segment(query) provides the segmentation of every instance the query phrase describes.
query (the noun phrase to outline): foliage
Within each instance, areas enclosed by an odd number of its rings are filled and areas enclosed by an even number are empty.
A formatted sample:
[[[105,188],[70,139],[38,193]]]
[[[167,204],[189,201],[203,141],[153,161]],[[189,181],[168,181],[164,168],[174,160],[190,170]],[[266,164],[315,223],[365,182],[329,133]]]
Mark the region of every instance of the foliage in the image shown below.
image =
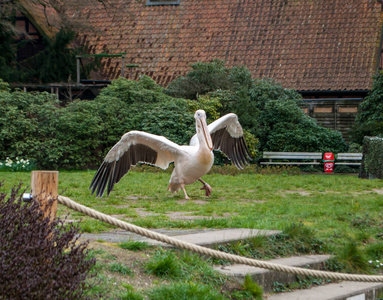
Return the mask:
[[[347,146],[342,137],[340,132],[325,128],[317,124],[315,120],[304,114],[299,105],[302,99],[300,95],[294,90],[285,89],[274,81],[269,79],[264,79],[260,80],[256,80],[249,92],[250,99],[240,99],[236,105],[236,111],[241,117],[241,123],[260,139],[260,148],[264,151],[282,151],[333,152],[339,152],[346,151]]]
[[[20,76],[16,70],[16,53],[17,49],[14,43],[15,41],[14,37],[16,34],[15,30],[11,27],[6,25],[8,24],[0,21],[0,78],[6,81],[11,82],[18,80]]]
[[[144,296],[134,291],[134,290],[133,286],[129,285],[124,285],[126,289],[126,294],[122,297],[120,298],[123,300],[144,300]]]
[[[47,93],[27,93],[16,90],[12,92],[6,89],[0,91],[0,159],[20,157],[27,157],[35,161],[39,167],[48,168],[75,168],[96,167],[102,160],[106,153],[120,138],[126,132],[132,130],[144,130],[156,134],[164,135],[177,143],[186,144],[194,133],[193,126],[193,116],[187,100],[179,99],[174,99],[160,92],[161,88],[156,85],[150,78],[143,76],[139,82],[135,82],[125,79],[119,79],[103,90],[101,94],[93,101],[75,101],[61,108],[55,97]],[[131,103],[136,96],[139,101],[154,101],[151,103],[145,102]]]
[[[362,250],[355,241],[350,241],[338,250],[338,254],[337,252],[336,258],[340,265],[342,265],[345,272],[356,273],[364,273],[369,271],[371,266],[368,262],[363,250]]]
[[[383,74],[381,71],[378,75],[374,76],[373,86],[369,94],[364,98],[363,102],[359,105],[357,114],[354,125],[350,132],[350,135],[353,141],[361,145],[363,144],[363,138],[366,136],[379,136],[383,137]]]
[[[0,23],[0,77],[6,81],[11,82],[17,82],[40,83],[70,81],[76,74],[76,55],[85,51],[82,47],[74,49],[68,47],[74,43],[75,32],[64,27],[60,28],[59,32],[51,39],[47,37],[43,38],[44,49],[31,57],[19,62],[16,59],[17,50],[29,43],[35,42],[30,39],[26,39],[16,40],[17,33],[12,26],[7,26],[6,23]],[[92,62],[85,65],[81,71],[83,77],[87,77],[91,70],[96,69],[99,65],[99,60],[97,59]]]
[[[14,299],[18,298],[39,299],[81,299],[87,286],[85,281],[92,267],[95,263],[95,259],[87,259],[87,245],[83,243],[77,243],[79,236],[79,227],[72,225],[64,226],[64,221],[58,218],[54,221],[50,222],[49,218],[45,218],[42,210],[38,202],[34,200],[29,203],[23,203],[19,187],[13,187],[8,200],[3,192],[0,196],[0,299]]]
[[[25,93],[18,90],[11,92],[4,90],[0,92],[0,160],[5,160],[6,156],[13,160],[17,157],[25,157],[31,160],[38,162],[40,166],[50,166],[58,161],[61,150],[56,146],[58,142],[55,137],[56,126],[54,120],[56,120],[58,112],[58,103],[54,96],[47,93]]]
[[[362,178],[383,178],[383,138],[377,137],[365,137],[363,141],[364,141],[363,146],[363,158],[359,176]]]
[[[180,262],[174,253],[170,251],[157,251],[155,255],[151,259],[145,266],[149,274],[153,274],[160,277],[170,278],[174,278],[181,277],[183,272],[182,266]]]
[[[256,159],[260,154],[259,150],[284,151],[322,151],[341,152],[346,150],[346,145],[338,132],[318,126],[313,119],[306,116],[299,107],[301,97],[294,91],[285,89],[271,80],[262,80],[252,81],[247,69],[240,67],[228,69],[224,67],[222,62],[214,62],[206,66],[199,62],[190,78],[203,78],[220,74],[219,83],[223,75],[227,76],[231,90],[216,90],[200,97],[194,101],[169,97],[163,89],[147,76],[142,76],[138,82],[120,78],[102,90],[99,96],[94,101],[75,101],[62,108],[53,96],[46,93],[26,93],[19,91],[10,92],[6,84],[0,91],[0,159],[22,157],[36,161],[38,167],[49,168],[93,168],[97,167],[111,147],[120,139],[123,134],[131,130],[140,130],[164,136],[178,144],[188,144],[191,137],[195,133],[193,115],[196,109],[206,109],[209,123],[227,112],[236,112],[239,116],[239,120],[244,127],[245,137],[251,156]],[[221,165],[229,161],[218,153],[216,163]]]
[[[133,276],[134,274],[132,270],[128,267],[122,264],[118,263],[111,263],[109,266],[109,270],[113,272],[115,272],[125,276],[126,275]]]
[[[262,287],[261,287],[256,283],[254,282],[249,274],[247,274],[244,281],[243,288],[248,292],[249,292],[253,299],[262,299],[263,291]]]
[[[153,103],[167,101],[172,98],[163,93],[163,88],[155,83],[156,82],[146,75],[142,75],[138,81],[128,80],[121,77],[113,81],[111,85],[109,85],[101,91],[100,95],[104,97],[111,97],[116,98],[121,100],[127,104],[140,103]]]
[[[209,63],[196,63],[191,66],[191,70],[185,77],[181,77],[171,82],[166,92],[171,95],[195,100],[199,103],[203,102],[209,103],[220,116],[230,112],[236,113],[242,126],[255,138],[260,139],[251,150],[256,158],[258,148],[263,151],[282,151],[343,152],[347,150],[347,146],[340,132],[325,128],[317,124],[315,120],[304,114],[300,107],[302,98],[296,91],[283,88],[281,85],[270,79],[261,79],[253,80],[247,68],[243,67],[226,68],[223,61],[215,60]]]
[[[76,32],[63,29],[61,29],[52,40],[48,38],[44,38],[45,48],[33,57],[28,59],[22,63],[23,67],[29,71],[29,75],[26,81],[33,82],[31,81],[44,82],[56,82],[67,81],[71,76],[75,77],[76,71],[76,62],[75,53],[67,47],[72,43]]]
[[[192,280],[201,282],[205,284],[210,284],[216,287],[222,286],[226,279],[217,272],[204,260],[196,254],[184,251],[177,255],[177,253],[173,251],[165,251],[161,249],[156,251],[154,256],[146,263],[145,268],[149,274],[151,274],[172,280],[179,280],[190,281]]]
[[[118,245],[120,248],[132,251],[141,251],[148,248],[152,247],[151,245],[146,242],[131,240],[132,241],[128,241],[120,243]]]
[[[280,234],[267,237],[260,236],[226,245],[217,246],[219,250],[225,252],[257,259],[269,259],[299,254],[321,254],[326,252],[327,248],[322,240],[315,237],[313,230],[301,224],[297,225],[293,223],[285,228],[284,232]],[[219,260],[217,263],[225,264],[228,262]]]
[[[165,286],[161,286],[156,288],[149,292],[149,298],[152,300],[163,300],[161,299],[176,300],[184,299],[193,300],[198,300],[202,299],[209,300],[222,300],[226,299],[225,297],[215,290],[205,285],[191,282],[189,283],[175,283]]]
[[[191,65],[191,71],[188,72],[185,77],[180,77],[171,82],[167,88],[166,93],[172,96],[190,99],[197,99],[201,95],[214,91],[218,89],[223,90],[231,90],[251,83],[251,74],[246,67],[234,67],[230,69],[226,68],[223,61],[216,59],[208,63],[197,62],[197,63]]]

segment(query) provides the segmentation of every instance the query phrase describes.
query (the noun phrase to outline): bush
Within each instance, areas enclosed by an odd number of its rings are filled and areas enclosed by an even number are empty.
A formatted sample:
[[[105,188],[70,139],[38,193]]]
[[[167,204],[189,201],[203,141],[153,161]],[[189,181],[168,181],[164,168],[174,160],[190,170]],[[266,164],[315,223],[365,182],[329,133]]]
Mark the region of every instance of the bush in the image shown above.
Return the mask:
[[[251,78],[251,74],[247,68],[243,67],[234,67],[230,69],[225,67],[223,61],[216,59],[208,63],[197,62],[197,63],[191,65],[191,71],[184,77],[180,77],[171,82],[166,90],[166,93],[174,97],[180,97],[188,99],[198,99],[200,95],[201,95],[218,90],[237,90],[247,85],[251,85],[252,80]]]
[[[359,105],[358,110],[357,116],[355,120],[355,123],[350,132],[350,135],[353,141],[361,146],[363,143],[363,138],[366,136],[379,136],[383,137],[383,73],[381,72],[375,76],[372,89],[363,102]]]
[[[49,218],[44,218],[44,214],[38,202],[23,203],[19,187],[13,188],[8,199],[4,193],[0,193],[0,299],[82,299],[87,288],[86,279],[90,270],[95,263],[95,259],[87,259],[88,251],[84,243],[77,243],[79,236],[79,227],[72,225],[64,226],[64,221],[57,218],[54,222],[50,222]]]
[[[10,92],[6,85],[0,91],[0,161],[4,161],[8,156],[12,161],[17,157],[33,160],[38,167],[54,169],[61,168],[93,168],[100,164],[107,152],[121,137],[126,132],[132,130],[144,130],[156,134],[163,135],[179,144],[187,144],[194,133],[193,112],[189,101],[181,99],[174,99],[162,93],[160,88],[149,77],[142,77],[138,83],[125,79],[117,80],[103,90],[99,96],[93,101],[75,101],[61,108],[55,97],[47,93],[27,93],[19,91]]]
[[[362,163],[360,169],[359,177],[364,178],[378,178],[383,179],[383,138],[375,137],[364,137],[363,154],[363,158]]]
[[[288,151],[329,152],[342,152],[347,151],[347,146],[340,132],[323,127],[317,124],[315,120],[304,114],[300,107],[302,99],[301,95],[293,90],[286,89],[271,79],[261,79],[253,80],[247,68],[243,67],[226,68],[223,61],[214,60],[209,63],[197,63],[192,65],[191,70],[185,77],[181,77],[171,82],[166,92],[172,96],[183,97],[190,99],[196,99],[199,104],[203,102],[212,105],[219,116],[232,112],[236,113],[242,126],[255,138],[260,140],[255,143],[254,148],[250,150],[256,156],[258,148],[263,151]]]
[[[264,151],[294,151],[298,152],[302,151],[313,152],[343,152],[347,150],[347,146],[340,132],[325,128],[317,124],[315,120],[304,114],[300,107],[302,96],[293,90],[284,89],[281,85],[270,79],[264,79],[260,80],[256,80],[249,92],[250,100],[240,99],[236,106],[236,111],[241,117],[241,122],[260,140],[260,148]]]
[[[52,94],[44,93],[26,93],[19,91],[11,92],[6,89],[0,90],[0,160],[3,161],[8,157],[11,159],[18,157],[25,159],[31,159],[43,166],[47,166],[56,163],[60,157],[60,148],[56,146],[59,142],[55,136],[56,129],[54,121],[60,112],[58,108],[58,102]]]

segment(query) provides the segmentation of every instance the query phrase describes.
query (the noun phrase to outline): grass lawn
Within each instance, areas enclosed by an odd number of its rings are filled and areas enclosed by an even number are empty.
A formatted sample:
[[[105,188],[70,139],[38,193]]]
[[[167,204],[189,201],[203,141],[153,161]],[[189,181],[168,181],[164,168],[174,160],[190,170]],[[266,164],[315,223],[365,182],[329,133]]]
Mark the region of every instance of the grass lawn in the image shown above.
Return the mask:
[[[183,193],[172,194],[166,190],[170,175],[169,171],[151,172],[144,168],[139,171],[132,171],[117,184],[109,197],[97,198],[91,194],[88,188],[95,171],[59,171],[59,194],[66,196],[82,204],[105,213],[147,228],[247,228],[284,230],[293,224],[302,224],[311,229],[316,239],[321,240],[328,248],[328,253],[337,254],[346,245],[351,242],[367,253],[367,257],[382,257],[383,251],[383,180],[370,180],[360,179],[355,175],[319,175],[290,175],[286,173],[279,175],[241,174],[235,175],[208,174],[202,178],[214,188],[211,197],[206,198],[203,191],[198,190],[203,185],[196,183],[186,187],[191,200],[184,200]],[[69,220],[82,220],[81,227],[86,232],[97,232],[111,230],[111,226],[89,218],[60,205],[58,212],[59,216],[69,215]],[[8,192],[12,186],[21,182],[26,189],[30,184],[30,173],[18,172],[0,172],[0,180],[5,182],[0,192]]]
[[[209,174],[203,178],[213,187],[212,197],[207,198],[199,189],[202,185],[198,183],[187,186],[187,190],[192,200],[185,201],[182,192],[172,194],[166,190],[170,174],[166,172],[130,172],[116,185],[109,197],[97,198],[91,194],[88,188],[95,171],[60,171],[59,176],[59,194],[66,196],[82,204],[105,213],[147,228],[249,228],[282,230],[293,223],[302,223],[315,230],[317,237],[328,240],[328,243],[338,245],[348,238],[356,238],[362,235],[370,235],[371,239],[383,233],[383,217],[382,213],[383,199],[383,180],[370,180],[360,179],[355,175],[274,175],[242,174],[234,176],[229,175]],[[110,226],[85,216],[59,205],[58,216],[69,215],[69,219],[82,219],[82,229],[87,232],[95,232],[109,230]],[[4,180],[3,192],[21,182],[26,189],[30,184],[30,173],[16,172],[0,172],[0,180]]]

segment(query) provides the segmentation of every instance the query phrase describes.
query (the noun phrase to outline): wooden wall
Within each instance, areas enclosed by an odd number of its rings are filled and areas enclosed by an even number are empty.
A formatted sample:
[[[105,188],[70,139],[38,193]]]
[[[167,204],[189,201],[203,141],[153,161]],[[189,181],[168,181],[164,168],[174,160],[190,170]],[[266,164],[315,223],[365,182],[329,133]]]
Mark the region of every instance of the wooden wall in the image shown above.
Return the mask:
[[[349,141],[349,131],[353,124],[354,124],[358,106],[362,102],[363,98],[351,98],[347,99],[341,98],[336,99],[305,99],[302,106],[302,110],[311,117],[317,120],[318,123],[325,127],[333,129],[340,131],[347,142]]]

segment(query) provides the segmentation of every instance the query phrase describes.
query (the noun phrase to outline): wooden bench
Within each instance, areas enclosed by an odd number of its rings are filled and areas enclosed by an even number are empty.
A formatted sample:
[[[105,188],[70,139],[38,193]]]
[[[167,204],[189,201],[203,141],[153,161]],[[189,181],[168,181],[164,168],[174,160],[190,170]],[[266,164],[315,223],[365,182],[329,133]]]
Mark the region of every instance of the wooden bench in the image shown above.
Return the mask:
[[[266,150],[263,154],[263,159],[268,159],[268,161],[264,161],[259,164],[265,165],[320,165],[322,158],[322,153],[318,152],[266,152]]]
[[[362,153],[338,153],[336,156],[335,165],[352,165],[356,166],[361,165],[361,162],[363,155]]]

